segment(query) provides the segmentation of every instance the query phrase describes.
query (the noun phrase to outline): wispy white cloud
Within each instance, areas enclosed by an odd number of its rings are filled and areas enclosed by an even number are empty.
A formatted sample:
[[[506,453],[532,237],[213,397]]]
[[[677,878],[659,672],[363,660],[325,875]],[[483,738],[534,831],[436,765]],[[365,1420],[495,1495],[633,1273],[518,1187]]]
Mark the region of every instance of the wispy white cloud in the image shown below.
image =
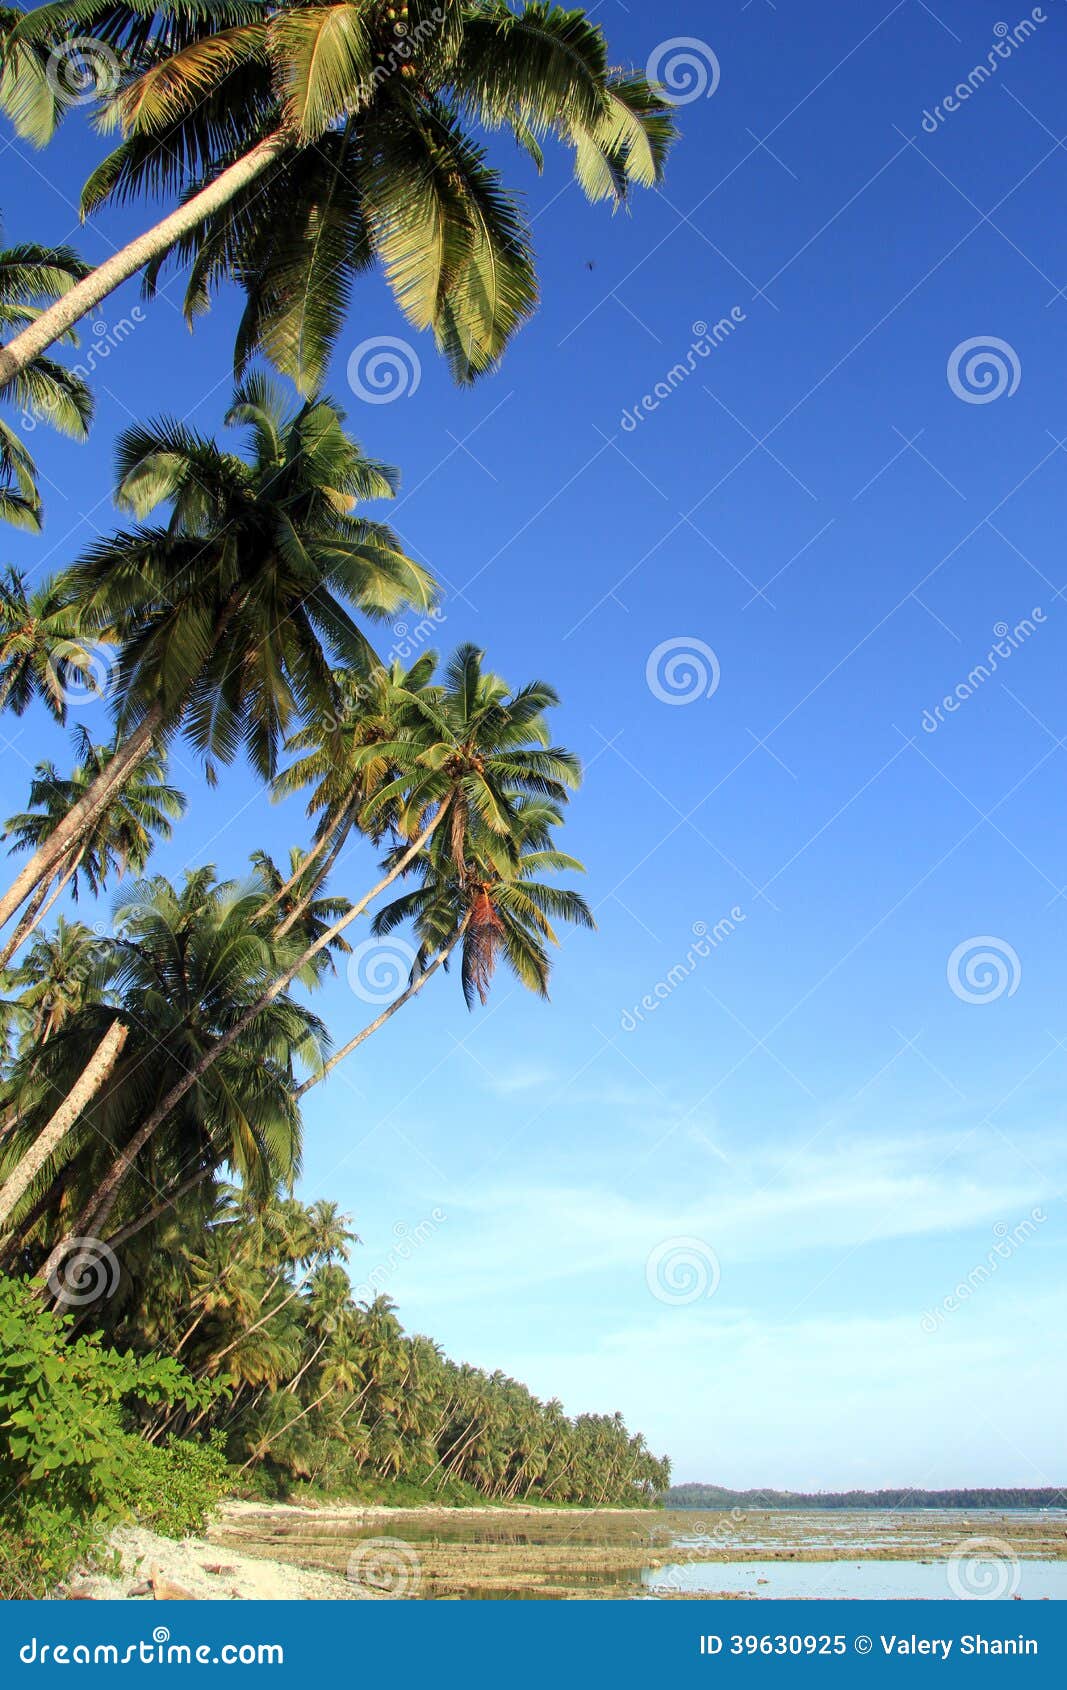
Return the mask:
[[[544,1066],[520,1064],[484,1075],[485,1089],[499,1096],[512,1096],[550,1088],[558,1083],[551,1070]]]
[[[763,1147],[727,1150],[728,1161],[707,1161],[704,1179],[675,1182],[669,1165],[612,1180],[538,1178],[521,1186],[491,1178],[464,1187],[450,1197],[451,1227],[445,1261],[433,1263],[433,1277],[412,1285],[411,1294],[429,1306],[575,1279],[588,1288],[594,1276],[626,1276],[637,1289],[648,1253],[666,1238],[688,1236],[704,1239],[723,1262],[724,1290],[729,1290],[729,1268],[777,1261],[816,1250],[842,1252],[885,1240],[946,1236],[1001,1219],[1010,1224],[1057,1190],[1054,1179],[995,1135],[964,1138],[901,1135],[879,1139],[856,1136],[795,1151]]]

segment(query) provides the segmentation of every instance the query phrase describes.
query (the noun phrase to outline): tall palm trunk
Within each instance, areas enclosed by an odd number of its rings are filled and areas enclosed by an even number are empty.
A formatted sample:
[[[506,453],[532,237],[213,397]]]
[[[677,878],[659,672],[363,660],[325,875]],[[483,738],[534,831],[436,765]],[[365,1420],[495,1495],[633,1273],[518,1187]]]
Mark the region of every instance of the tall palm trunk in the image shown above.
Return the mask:
[[[327,878],[345,843],[351,829],[350,818],[343,826],[339,826],[336,838],[330,850],[303,895],[279,925],[277,931],[279,937],[285,936],[303,913]]]
[[[447,962],[466,929],[469,919],[468,915],[447,945],[440,950],[415,981],[376,1018],[330,1058],[320,1071],[302,1084],[293,1094],[298,1100],[312,1087],[327,1077],[332,1070],[419,992],[423,989],[437,969]]]
[[[219,1362],[255,1332],[264,1326],[301,1294],[310,1276],[310,1271],[283,1299],[250,1327],[242,1328],[235,1339],[210,1358],[210,1368],[215,1371]],[[209,1369],[206,1368],[194,1376],[199,1379],[204,1377]]]
[[[50,892],[47,881],[39,886],[27,909],[9,941],[0,954],[0,969],[5,968],[15,954],[43,921],[51,909],[73,878],[85,854],[84,845],[78,852],[74,860],[62,874]]]
[[[241,1473],[256,1461],[261,1461],[268,1450],[293,1426],[308,1415],[331,1395],[335,1387],[330,1386],[275,1433],[270,1436],[260,1451],[248,1458],[237,1471]]]
[[[283,899],[304,876],[311,865],[334,840],[337,828],[350,819],[350,811],[346,809],[324,832],[286,882],[268,897],[259,907],[255,913],[255,920],[264,916]],[[320,881],[321,876],[316,876],[316,888]],[[345,827],[345,836],[349,830],[350,825]],[[334,854],[331,849],[331,862]]]
[[[74,806],[69,810],[50,837],[37,848],[6,892],[0,899],[0,926],[4,925],[21,905],[44,880],[52,878],[63,862],[80,843],[90,827],[128,776],[151,750],[163,719],[162,705],[155,704]]]
[[[130,1222],[106,1240],[107,1244],[113,1248],[127,1241],[164,1214],[184,1195],[213,1175],[216,1170],[212,1167],[202,1168],[179,1184],[167,1195],[135,1220]]]
[[[202,190],[114,254],[50,306],[0,350],[0,390],[123,283],[165,253],[209,215],[217,211],[260,176],[293,145],[293,137],[283,127],[267,136]]]
[[[0,1226],[6,1221],[32,1181],[69,1132],[112,1073],[128,1037],[129,1026],[116,1019],[107,1029],[75,1085],[0,1189]]]
[[[87,1207],[83,1211],[71,1236],[88,1236],[103,1229],[113,1207],[121,1181],[153,1134],[173,1109],[263,1010],[271,1004],[314,957],[331,942],[383,891],[396,880],[423,849],[448,810],[443,803],[434,818],[398,860],[395,866],[339,920],[302,953],[221,1038],[216,1041],[170,1090],[112,1164]],[[67,1245],[66,1237],[57,1243],[41,1273],[46,1283],[61,1261]]]

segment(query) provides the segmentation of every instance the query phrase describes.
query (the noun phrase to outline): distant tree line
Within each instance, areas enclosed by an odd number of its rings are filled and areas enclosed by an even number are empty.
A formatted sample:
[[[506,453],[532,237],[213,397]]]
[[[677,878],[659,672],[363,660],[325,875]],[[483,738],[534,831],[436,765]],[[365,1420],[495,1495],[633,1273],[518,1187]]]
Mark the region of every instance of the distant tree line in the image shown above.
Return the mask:
[[[903,1488],[873,1491],[863,1490],[805,1493],[770,1490],[737,1491],[714,1485],[690,1483],[670,1487],[660,1497],[662,1505],[668,1508],[726,1510],[739,1507],[749,1510],[840,1509],[891,1510],[913,1509],[1046,1508],[1067,1506],[1067,1488],[1051,1487],[1030,1489],[1015,1487],[991,1488],[975,1487],[930,1491]]]

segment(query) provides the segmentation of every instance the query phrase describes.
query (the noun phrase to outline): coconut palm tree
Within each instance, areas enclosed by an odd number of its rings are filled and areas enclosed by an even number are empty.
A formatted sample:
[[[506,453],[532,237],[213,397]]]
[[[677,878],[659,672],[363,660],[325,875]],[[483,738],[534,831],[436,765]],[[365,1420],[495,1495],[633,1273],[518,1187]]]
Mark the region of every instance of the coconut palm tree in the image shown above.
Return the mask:
[[[389,760],[388,749],[401,730],[398,708],[407,709],[409,698],[431,684],[437,662],[434,652],[424,653],[407,672],[395,661],[388,669],[375,665],[369,673],[338,669],[334,675],[340,707],[334,716],[315,716],[287,742],[286,750],[301,753],[296,762],[275,777],[272,790],[277,800],[311,789],[305,813],[317,819],[313,846],[300,865],[299,876],[305,883],[301,897],[308,898],[324,883],[372,796],[399,772]],[[395,820],[395,811],[377,810],[369,835],[377,844]],[[272,903],[290,896],[297,880],[296,872],[272,896]],[[301,899],[294,900],[283,921],[295,920]]]
[[[308,392],[319,386],[356,277],[380,261],[402,308],[417,328],[430,328],[458,378],[468,380],[493,365],[537,299],[530,234],[518,204],[476,138],[478,131],[508,130],[541,169],[546,135],[573,150],[577,180],[590,199],[623,202],[632,186],[658,183],[673,132],[668,107],[642,74],[611,69],[604,34],[583,12],[529,0],[516,12],[503,0],[347,0],[278,0],[268,7],[251,0],[213,0],[165,8],[106,0],[59,0],[27,14],[6,13],[0,103],[21,134],[39,144],[49,139],[63,107],[47,74],[47,50],[76,37],[94,36],[104,69],[99,121],[124,137],[85,186],[83,210],[141,193],[183,202],[97,269],[64,301],[0,352],[0,386],[123,281],[172,252],[194,260],[186,301],[190,315],[203,309],[218,282],[237,277],[249,298],[238,336],[238,363],[260,347]]]
[[[332,671],[340,662],[364,671],[376,658],[347,606],[374,620],[406,603],[429,604],[433,584],[387,526],[355,514],[356,502],[395,494],[395,472],[365,456],[343,430],[343,414],[326,399],[288,411],[272,385],[256,376],[238,389],[226,422],[251,431],[251,457],[236,456],[173,421],[131,429],[118,442],[118,500],[142,517],[162,503],[171,509],[166,527],[139,526],[97,544],[54,585],[59,604],[77,616],[82,629],[114,640],[119,646],[115,683],[118,746],[113,757],[0,899],[1,925],[82,838],[95,816],[154,745],[180,728],[206,760],[209,774],[243,747],[264,779],[274,775],[279,744],[300,719],[338,709]]]
[[[90,270],[69,247],[50,247],[27,243],[0,249],[0,343],[13,329],[20,332],[41,322],[46,303],[63,299],[80,282],[89,276]],[[5,396],[22,410],[24,422],[32,429],[42,420],[74,439],[86,439],[93,411],[93,400],[84,380],[43,354],[43,348],[16,368],[5,387]],[[41,525],[41,501],[35,464],[22,434],[0,417],[0,517],[18,527],[37,532]],[[77,341],[69,329],[49,339]],[[0,106],[2,102],[3,76],[0,72]]]
[[[21,716],[33,701],[40,701],[59,724],[65,723],[71,689],[102,691],[94,668],[103,658],[94,646],[80,641],[76,609],[58,603],[51,581],[30,592],[22,575],[11,567],[0,574],[0,707]]]
[[[378,790],[364,808],[372,826],[374,816],[396,814],[396,830],[408,841],[377,883],[265,985],[233,1023],[195,1054],[191,1049],[185,1071],[159,1100],[104,1176],[79,1222],[82,1236],[100,1226],[129,1167],[169,1115],[222,1057],[329,945],[419,856],[436,834],[449,842],[438,854],[448,853],[457,874],[467,876],[466,844],[474,829],[496,835],[498,857],[519,856],[518,846],[508,847],[509,829],[517,824],[521,798],[535,794],[561,805],[580,779],[578,762],[568,751],[552,746],[544,712],[558,702],[555,691],[539,680],[513,692],[502,679],[483,670],[484,653],[463,645],[447,665],[444,686],[411,694],[398,701],[400,737],[387,748],[371,748],[405,770]],[[275,943],[288,945],[292,935]]]
[[[375,915],[371,925],[374,936],[385,938],[410,920],[419,941],[406,988],[363,1029],[331,1055],[324,1067],[298,1087],[298,1098],[323,1079],[420,992],[439,969],[447,969],[455,950],[462,945],[461,981],[468,1008],[473,1008],[476,997],[485,1004],[498,956],[502,956],[523,985],[547,998],[550,962],[546,946],[559,944],[549,916],[593,929],[595,921],[586,901],[576,892],[542,882],[543,873],[585,872],[580,861],[553,848],[550,829],[562,820],[558,809],[542,800],[521,799],[516,805],[513,839],[518,849],[517,862],[512,858],[512,838],[502,850],[494,835],[486,834],[479,857],[468,853],[465,875],[460,876],[446,859],[444,870],[428,848],[406,868],[407,875],[420,878],[418,887],[392,900]]]
[[[262,883],[218,883],[209,868],[190,874],[180,892],[159,876],[136,885],[116,903],[112,988],[133,1031],[118,1068],[79,1136],[85,1158],[81,1217],[75,1224],[76,1236],[87,1236],[94,1225],[102,1237],[125,1182],[134,1183],[126,1202],[140,1208],[139,1189],[145,1183],[151,1195],[202,1166],[230,1165],[246,1188],[264,1200],[280,1182],[291,1182],[300,1163],[300,1119],[293,1096],[295,1064],[318,1065],[326,1034],[317,1018],[282,992],[248,1018],[245,1013],[292,958],[297,945],[267,936],[255,916],[263,895]],[[64,1060],[79,1071],[78,1056],[60,1049],[48,1064],[30,1064],[18,1078],[29,1105],[45,1090],[62,1095]],[[159,1114],[158,1101],[239,1023],[241,1031],[181,1096],[181,1106]],[[41,1115],[21,1106],[16,1152],[32,1140]],[[47,1281],[62,1259],[66,1239],[59,1237],[41,1273]],[[152,1120],[151,1131],[133,1125]]]
[[[317,896],[311,886],[314,868],[308,866],[309,854],[296,847],[289,849],[290,873],[287,881],[269,853],[259,850],[250,853],[250,861],[257,876],[270,893],[255,915],[264,922],[267,932],[276,931],[281,938],[293,931],[295,942],[306,948],[338,921],[348,909],[347,899],[331,896]],[[343,934],[338,934],[327,949],[317,953],[309,966],[306,983],[315,986],[324,975],[336,972],[336,964],[331,951],[347,956],[351,948]]]
[[[2,970],[68,887],[76,902],[83,877],[94,897],[104,889],[111,872],[142,874],[157,838],[170,839],[173,821],[185,814],[186,797],[165,781],[166,763],[163,753],[153,750],[114,792],[65,859],[58,864],[52,879],[41,882],[0,955]],[[94,745],[86,730],[80,729],[75,737],[81,759],[69,777],[61,777],[53,764],[44,762],[36,767],[29,795],[29,810],[9,818],[0,837],[12,839],[12,851],[36,850],[51,838],[66,816],[107,768],[115,748]]]
[[[51,933],[38,936],[20,963],[5,974],[7,988],[16,994],[12,1005],[16,1022],[22,1032],[22,1048],[39,1049],[63,1029],[81,1011],[94,1004],[116,1002],[111,991],[115,959],[111,943],[80,922],[67,922],[61,915]]]

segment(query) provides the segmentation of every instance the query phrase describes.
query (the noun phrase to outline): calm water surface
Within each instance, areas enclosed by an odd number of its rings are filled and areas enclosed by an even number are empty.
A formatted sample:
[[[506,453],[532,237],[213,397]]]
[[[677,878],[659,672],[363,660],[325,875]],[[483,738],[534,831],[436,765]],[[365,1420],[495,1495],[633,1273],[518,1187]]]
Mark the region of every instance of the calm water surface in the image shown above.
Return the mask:
[[[641,1578],[647,1595],[653,1597],[673,1591],[710,1594],[727,1592],[766,1599],[904,1599],[949,1600],[958,1598],[950,1584],[947,1564],[903,1561],[747,1562],[743,1564],[692,1564],[646,1571]],[[1013,1593],[1024,1599],[1067,1599],[1067,1562],[1020,1560],[1016,1571],[1007,1566],[988,1591],[1000,1590],[1002,1600],[1012,1600]]]

